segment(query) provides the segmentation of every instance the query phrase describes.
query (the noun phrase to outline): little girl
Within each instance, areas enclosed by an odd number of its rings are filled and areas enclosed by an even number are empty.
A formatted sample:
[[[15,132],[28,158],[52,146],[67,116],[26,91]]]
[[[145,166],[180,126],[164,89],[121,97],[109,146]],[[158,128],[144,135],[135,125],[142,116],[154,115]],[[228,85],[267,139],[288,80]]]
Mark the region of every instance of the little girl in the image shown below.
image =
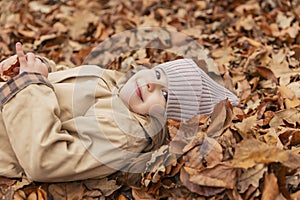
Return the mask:
[[[1,84],[0,101],[1,114],[0,119],[0,175],[8,177],[20,177],[25,174],[29,180],[47,182],[69,181],[92,178],[99,178],[107,176],[119,170],[129,164],[130,159],[160,147],[167,140],[165,124],[167,118],[186,120],[198,114],[210,114],[217,103],[222,100],[228,98],[233,105],[237,105],[238,101],[237,97],[228,90],[211,79],[190,59],[183,59],[167,62],[150,69],[141,70],[127,80],[124,73],[116,71],[103,69],[93,65],[87,65],[48,74],[47,64],[33,53],[24,54],[21,44],[16,43],[16,52],[20,67],[18,75],[8,81]],[[0,67],[9,65],[12,59],[7,59],[2,62]]]

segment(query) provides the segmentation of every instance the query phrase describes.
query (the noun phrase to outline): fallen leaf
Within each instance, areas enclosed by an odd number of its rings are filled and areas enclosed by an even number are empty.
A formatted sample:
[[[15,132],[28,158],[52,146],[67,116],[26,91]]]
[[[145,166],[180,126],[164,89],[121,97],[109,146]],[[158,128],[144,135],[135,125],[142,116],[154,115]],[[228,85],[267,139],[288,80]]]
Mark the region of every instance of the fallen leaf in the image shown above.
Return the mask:
[[[258,188],[259,186],[259,182],[263,177],[264,173],[267,172],[267,167],[263,164],[258,164],[251,168],[247,169],[242,171],[242,173],[238,178],[238,189],[239,189],[241,193],[243,193],[248,189],[250,185],[255,188]]]
[[[190,171],[187,167],[183,167],[180,173],[180,178],[181,180],[187,188],[196,193],[200,195],[206,196],[210,196],[215,195],[225,190],[226,189],[231,189],[234,187],[236,179],[236,169],[230,167],[223,164],[218,164],[220,165],[217,165],[212,168],[206,168],[206,169],[195,172],[193,174],[189,174],[189,170]]]
[[[265,67],[257,66],[256,68],[258,73],[264,78],[268,80],[272,80],[274,83],[278,84],[278,82],[275,76],[272,71],[272,70],[269,69]]]
[[[265,200],[278,199],[276,198],[279,194],[279,189],[277,183],[277,179],[274,173],[265,173],[264,183],[262,195],[262,200]]]
[[[224,100],[215,105],[215,106],[213,111],[211,115],[211,122],[208,128],[207,133],[208,136],[211,137],[215,138],[220,136],[223,132],[225,130],[231,125],[232,120],[233,116],[232,111],[232,107],[229,102],[228,100]]]
[[[252,137],[253,131],[254,133],[254,128],[256,125],[257,118],[254,114],[253,116],[251,116],[247,118],[243,119],[243,121],[241,122],[239,122],[234,125],[237,129],[240,134],[244,139]]]
[[[224,188],[231,189],[235,186],[236,174],[236,169],[220,164],[221,165],[217,165],[212,168],[207,168],[194,175],[191,176],[190,179],[191,182],[196,184],[199,185],[211,187],[220,187]]]
[[[6,81],[16,76],[17,74],[18,76],[20,65],[19,61],[17,58],[14,63],[10,65],[7,69],[3,71],[0,78],[4,80],[5,81]]]
[[[296,108],[290,108],[292,109],[283,110],[276,112],[275,115],[269,123],[272,128],[277,128],[280,126],[284,126],[290,124],[295,127],[300,118],[300,110]]]
[[[70,182],[72,183],[67,183],[51,184],[48,189],[50,194],[52,195],[54,199],[62,200],[63,199],[82,199],[84,194],[84,190],[83,186],[81,182]]]
[[[253,167],[258,164],[269,164],[275,162],[279,162],[283,165],[291,169],[295,169],[300,167],[300,155],[292,151],[279,149],[275,146],[271,146],[259,141],[255,139],[247,139],[237,144],[235,151],[234,157],[232,161],[232,166],[239,168],[248,169]]]
[[[223,158],[222,149],[221,145],[214,139],[209,137],[206,137],[202,138],[197,138],[191,141],[183,150],[183,152],[187,152],[183,159],[184,159],[185,162],[185,166],[187,166],[194,169],[201,170],[207,167],[212,167],[220,163],[221,162]]]
[[[254,20],[252,16],[250,15],[248,15],[244,18],[240,19],[239,24],[238,22],[238,26],[240,26],[244,29],[248,31],[253,29],[255,26]]]
[[[103,178],[101,179],[89,180],[85,180],[83,183],[85,187],[86,187],[90,190],[100,190],[102,194],[102,195],[106,196],[110,196],[110,195],[121,187],[121,186],[117,184],[116,180],[108,180],[107,178]]]
[[[132,189],[132,195],[134,199],[145,200],[155,200],[155,197],[152,195],[151,195],[140,189]]]
[[[37,0],[33,1],[22,0],[18,1],[0,1],[0,60],[15,54],[14,46],[16,41],[22,41],[26,53],[33,52],[53,60],[57,63],[56,70],[64,70],[82,64],[95,64],[101,67],[115,70],[136,72],[140,64],[148,69],[160,63],[181,58],[191,58],[217,82],[237,93],[240,105],[232,108],[225,104],[219,104],[211,116],[196,116],[189,121],[168,121],[169,139],[167,144],[157,151],[143,152],[143,156],[133,159],[126,171],[135,171],[144,168],[147,163],[148,169],[143,173],[127,174],[123,171],[104,180],[74,181],[77,183],[38,183],[15,179],[1,183],[0,199],[14,199],[40,198],[45,194],[37,189],[41,186],[49,198],[58,199],[76,198],[81,199],[133,199],[136,191],[140,191],[140,198],[150,195],[154,199],[231,199],[290,199],[299,199],[299,168],[295,168],[299,162],[295,156],[300,154],[299,139],[300,59],[299,34],[300,28],[299,23],[300,9],[296,1],[271,0],[223,1],[204,0],[198,1],[172,1],[146,0],[124,1],[97,1],[83,0],[58,2]],[[232,163],[240,165],[241,169],[230,166],[226,168],[222,165]],[[277,196],[271,188],[276,188],[276,179],[279,192]],[[229,177],[236,173],[237,181]],[[246,142],[250,137],[257,142]]]
[[[90,23],[93,24],[97,23],[97,21],[98,17],[96,15],[89,11],[85,9],[81,10],[75,10],[75,12],[73,14],[72,18],[69,18],[69,23],[70,35],[74,40],[79,39],[80,39],[87,30],[88,27]]]
[[[281,129],[278,133],[280,139],[284,145],[289,147],[290,146],[296,146],[300,144],[300,131],[298,129],[292,128],[281,128]]]
[[[217,49],[212,51],[212,53],[211,53],[213,58],[215,58],[215,62],[219,65],[217,66],[227,65],[230,61],[234,59],[233,54],[232,56],[233,52],[232,48],[229,47],[225,49]]]

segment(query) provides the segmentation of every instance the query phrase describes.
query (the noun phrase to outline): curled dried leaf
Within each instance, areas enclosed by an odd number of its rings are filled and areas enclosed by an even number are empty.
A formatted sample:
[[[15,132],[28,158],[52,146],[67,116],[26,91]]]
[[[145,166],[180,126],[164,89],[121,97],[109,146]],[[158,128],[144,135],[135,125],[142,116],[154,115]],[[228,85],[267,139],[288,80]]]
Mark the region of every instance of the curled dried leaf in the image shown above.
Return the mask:
[[[272,70],[265,67],[259,66],[257,66],[256,69],[257,71],[260,75],[261,76],[266,79],[268,80],[272,80],[274,83],[278,84],[277,78],[276,77],[272,71]]]
[[[152,183],[157,183],[161,181],[163,177],[174,175],[174,171],[172,171],[172,168],[177,168],[175,167],[179,164],[178,163],[176,155],[169,152],[168,146],[163,146],[163,147],[159,149],[152,154],[152,158],[146,164],[146,169],[144,173],[142,175],[142,184],[147,187]],[[173,172],[172,174],[170,173]]]
[[[20,64],[18,59],[16,59],[7,69],[3,70],[3,71],[0,78],[4,81],[6,81],[16,76],[17,74],[18,76]]]
[[[215,138],[220,136],[223,132],[225,130],[230,126],[232,121],[233,115],[232,106],[229,101],[230,100],[223,100],[216,105],[212,114],[211,115],[211,119],[212,121],[208,128],[207,133],[208,136]]]

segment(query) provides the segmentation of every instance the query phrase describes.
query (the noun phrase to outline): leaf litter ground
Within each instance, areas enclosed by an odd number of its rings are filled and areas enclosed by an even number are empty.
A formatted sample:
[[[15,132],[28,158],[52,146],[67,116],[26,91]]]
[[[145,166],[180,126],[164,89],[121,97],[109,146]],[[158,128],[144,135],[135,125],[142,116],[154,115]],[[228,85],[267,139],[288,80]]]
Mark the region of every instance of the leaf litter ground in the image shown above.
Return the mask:
[[[55,70],[62,70],[82,64],[94,64],[123,71],[142,65],[151,67],[153,63],[160,63],[182,57],[181,53],[175,54],[171,51],[148,48],[127,52],[125,47],[136,44],[140,41],[133,35],[124,36],[125,40],[112,39],[112,45],[104,46],[100,54],[93,48],[109,37],[127,30],[143,27],[169,27],[162,34],[148,37],[147,42],[157,42],[166,46],[172,37],[171,29],[187,35],[204,47],[205,55],[192,48],[181,49],[179,38],[172,44],[174,48],[192,56],[199,65],[203,62],[216,66],[224,85],[239,96],[240,105],[233,108],[228,101],[221,101],[210,116],[196,116],[188,122],[168,121],[170,136],[169,144],[163,146],[148,156],[136,162],[146,163],[147,168],[144,173],[136,174],[119,173],[104,179],[79,181],[68,183],[31,183],[23,179],[0,178],[0,196],[4,199],[77,199],[199,199],[300,199],[300,68],[299,64],[300,56],[300,0],[287,1],[281,0],[216,1],[210,0],[170,1],[166,0],[104,1],[90,1],[86,0],[70,1],[39,0],[35,1],[24,0],[18,1],[0,1],[1,19],[0,46],[1,60],[14,54],[14,43],[20,40],[27,51],[33,51],[54,61],[57,65]],[[126,52],[116,57],[112,52],[112,47],[115,51]],[[197,124],[196,132],[188,128]]]

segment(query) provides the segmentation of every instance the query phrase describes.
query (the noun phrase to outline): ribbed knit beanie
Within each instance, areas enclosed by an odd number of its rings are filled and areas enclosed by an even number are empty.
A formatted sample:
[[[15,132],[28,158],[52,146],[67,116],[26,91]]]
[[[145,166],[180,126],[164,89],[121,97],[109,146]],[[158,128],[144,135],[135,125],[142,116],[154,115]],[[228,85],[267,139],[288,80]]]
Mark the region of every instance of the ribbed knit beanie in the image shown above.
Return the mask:
[[[213,80],[200,68],[197,65],[192,59],[180,59],[157,65],[155,68],[159,68],[164,71],[167,77],[168,83],[168,97],[166,110],[166,114],[168,118],[183,120],[183,119],[187,120],[196,115],[200,114],[207,115],[212,113],[214,106],[222,100],[228,99],[234,107],[238,104],[238,98],[230,91]]]

